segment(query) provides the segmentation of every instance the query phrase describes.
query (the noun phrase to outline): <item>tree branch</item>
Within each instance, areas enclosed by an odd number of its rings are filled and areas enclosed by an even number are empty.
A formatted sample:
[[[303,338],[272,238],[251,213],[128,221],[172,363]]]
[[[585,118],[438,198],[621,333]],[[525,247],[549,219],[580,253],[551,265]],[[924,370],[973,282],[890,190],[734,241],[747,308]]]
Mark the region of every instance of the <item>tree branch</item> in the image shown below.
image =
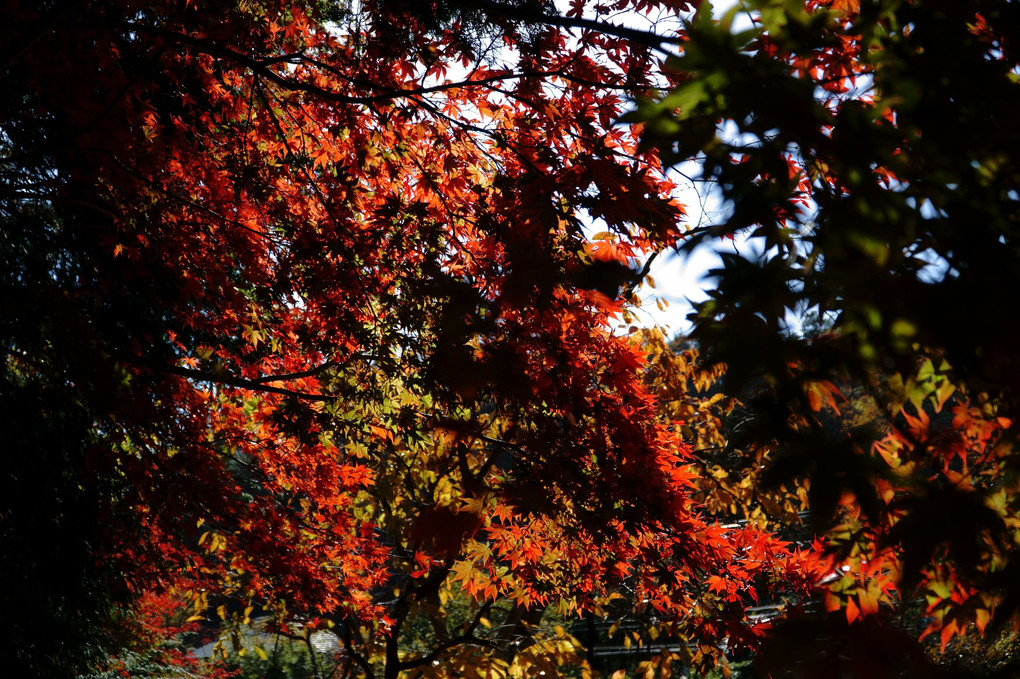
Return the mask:
[[[167,364],[136,356],[123,354],[113,357],[117,360],[133,365],[139,366],[157,372],[167,373],[194,380],[208,382],[258,391],[296,397],[306,400],[317,401],[333,401],[337,397],[326,395],[296,391],[268,385],[264,382],[288,379],[296,379],[305,375],[301,373],[294,373],[295,377],[286,375],[280,376],[270,376],[251,380],[235,376],[223,371],[210,371],[187,368]],[[329,363],[316,369],[312,374],[326,368]]]
[[[277,381],[289,381],[317,375],[330,368],[338,365],[338,361],[329,361],[319,366],[303,371],[296,372],[278,375],[271,375],[253,379],[249,381],[254,384],[262,384]]]
[[[668,37],[649,31],[627,27],[594,19],[549,14],[529,6],[514,6],[488,0],[469,0],[468,4],[473,5],[489,12],[531,23],[539,23],[568,28],[580,28],[630,40],[673,55],[673,53],[663,49],[661,45],[682,45],[684,41],[678,37]]]

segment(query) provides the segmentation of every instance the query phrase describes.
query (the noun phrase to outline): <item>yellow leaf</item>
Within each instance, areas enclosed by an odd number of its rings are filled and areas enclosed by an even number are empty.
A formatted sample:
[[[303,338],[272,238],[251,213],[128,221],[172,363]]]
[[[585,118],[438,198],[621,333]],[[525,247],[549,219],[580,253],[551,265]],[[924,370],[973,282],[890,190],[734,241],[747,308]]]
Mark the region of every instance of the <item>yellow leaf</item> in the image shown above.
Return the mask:
[[[858,13],[860,9],[860,0],[834,0],[831,6],[833,10],[843,16],[845,16]]]
[[[976,609],[975,624],[982,635],[983,635],[986,627],[991,618],[991,615],[989,610],[982,608]]]

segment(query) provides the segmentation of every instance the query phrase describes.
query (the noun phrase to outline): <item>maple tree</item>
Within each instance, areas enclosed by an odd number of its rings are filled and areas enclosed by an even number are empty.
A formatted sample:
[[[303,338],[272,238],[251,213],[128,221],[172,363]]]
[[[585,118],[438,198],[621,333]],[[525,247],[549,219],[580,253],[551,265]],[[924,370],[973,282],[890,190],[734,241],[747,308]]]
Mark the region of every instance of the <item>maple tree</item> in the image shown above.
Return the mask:
[[[29,673],[69,676],[106,653],[93,633],[114,608],[166,592],[188,595],[195,619],[215,619],[235,632],[266,614],[275,633],[300,637],[331,629],[340,647],[339,676],[461,676],[469,669],[509,676],[590,662],[561,622],[573,616],[647,616],[647,638],[669,640],[644,670],[669,675],[674,661],[710,667],[727,648],[754,647],[768,628],[746,610],[764,597],[802,596],[840,567],[824,603],[851,622],[912,589],[926,595],[930,627],[946,640],[971,621],[981,626],[1016,611],[1013,302],[989,291],[1012,288],[1017,193],[1015,8],[990,2],[746,2],[719,20],[683,1],[543,2],[293,2],[246,0],[212,11],[190,2],[9,2],[5,8],[0,116],[3,400],[9,463],[2,471],[2,535],[25,548],[4,554],[3,631]],[[699,308],[694,336],[747,410],[745,479],[696,447],[727,449],[720,425],[735,400],[692,397],[686,382],[722,377],[644,334],[644,344],[611,332],[656,253],[748,231],[766,244],[760,261],[728,255],[711,299]],[[664,165],[694,157],[733,207],[725,223],[689,232]],[[808,503],[828,538],[799,553],[769,528]],[[885,421],[846,429],[827,425],[848,386],[865,389]],[[784,313],[811,307],[839,314],[832,332],[809,342],[785,332]],[[625,10],[652,17],[646,30],[612,18]],[[767,464],[780,489],[759,493],[757,472]],[[743,513],[750,523],[725,528],[716,519]]]
[[[285,636],[331,630],[342,648],[341,676],[461,676],[468,666],[504,676],[580,661],[577,641],[542,615],[601,615],[625,592],[629,609],[654,613],[672,638],[701,644],[657,659],[662,674],[676,659],[711,665],[724,639],[731,649],[756,644],[766,627],[745,614],[759,590],[805,592],[815,578],[812,562],[766,531],[722,528],[701,512],[692,490],[698,475],[677,423],[663,422],[639,374],[644,352],[610,327],[640,277],[639,260],[681,241],[683,212],[654,152],[639,149],[633,129],[615,125],[627,99],[683,80],[663,62],[667,47],[681,43],[681,23],[646,31],[613,24],[610,13],[630,9],[681,17],[693,9],[687,2],[575,3],[563,14],[541,3],[290,2],[245,0],[213,11],[189,2],[7,3],[1,59],[5,96],[0,108],[2,256],[4,423],[9,445],[2,510],[3,533],[26,547],[5,557],[4,630],[27,674],[68,675],[98,662],[88,634],[113,609],[157,592],[189,595],[194,617],[240,628],[264,613]],[[31,608],[49,636],[20,623]],[[603,234],[586,238],[584,222],[599,222]],[[57,639],[53,653],[38,652],[45,639]]]
[[[726,392],[743,393],[757,415],[744,429],[749,439],[773,449],[772,477],[788,482],[805,479],[816,521],[829,537],[819,549],[847,572],[832,583],[825,605],[852,621],[902,597],[924,597],[927,634],[938,633],[942,645],[968,626],[1004,622],[1017,613],[1016,379],[1016,317],[1011,291],[1017,274],[1018,135],[1011,119],[1018,97],[1016,38],[1019,17],[1015,6],[994,2],[777,2],[743,2],[721,21],[696,21],[673,67],[688,79],[665,96],[647,99],[630,118],[645,123],[644,144],[660,148],[667,163],[694,158],[731,207],[719,222],[694,233],[684,248],[713,237],[744,234],[761,244],[756,255],[726,254],[711,296],[697,311],[693,336],[710,356],[727,364]],[[858,389],[878,417],[843,431],[825,424],[846,402],[846,389]],[[789,332],[787,315],[810,309],[834,319],[832,332],[810,341]]]
[[[117,639],[118,655],[108,663],[108,667],[99,677],[150,677],[173,676],[190,678],[227,679],[238,676],[237,671],[228,669],[223,662],[207,663],[197,657],[187,643],[189,639],[198,640],[202,638],[199,622],[188,619],[190,611],[179,598],[167,593],[145,592],[138,598],[130,615],[118,617],[113,626],[113,632]]]

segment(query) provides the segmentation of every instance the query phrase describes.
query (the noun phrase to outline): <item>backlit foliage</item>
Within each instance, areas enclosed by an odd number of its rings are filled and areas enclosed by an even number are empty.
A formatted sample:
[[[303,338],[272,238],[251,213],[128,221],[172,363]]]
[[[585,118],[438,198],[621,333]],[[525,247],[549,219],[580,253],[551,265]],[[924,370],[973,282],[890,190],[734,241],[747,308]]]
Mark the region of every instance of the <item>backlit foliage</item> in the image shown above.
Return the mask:
[[[542,3],[413,4],[387,1],[345,5],[267,0],[209,7],[193,2],[12,3],[5,12],[0,143],[3,155],[4,373],[47,386],[53,407],[74,402],[93,433],[82,452],[59,463],[93,495],[79,510],[99,527],[89,555],[122,575],[111,582],[115,597],[130,598],[150,589],[190,594],[193,617],[240,629],[266,614],[284,635],[330,631],[343,651],[343,676],[463,676],[466,666],[513,677],[574,662],[577,646],[567,633],[541,627],[543,616],[599,615],[614,596],[665,621],[675,639],[698,639],[706,649],[754,644],[762,631],[743,611],[752,596],[733,590],[724,605],[705,605],[699,595],[709,578],[762,578],[797,590],[808,583],[783,543],[766,532],[723,529],[701,513],[695,497],[698,474],[680,430],[663,423],[639,373],[645,353],[609,330],[642,258],[681,241],[683,212],[654,152],[640,150],[633,129],[615,124],[629,98],[678,81],[663,63],[665,46],[678,44],[687,2],[619,3],[611,9],[578,0],[564,16]],[[666,13],[662,36],[601,20],[625,8]],[[583,221],[599,220],[605,234],[593,241],[584,236]],[[424,619],[431,633],[403,634]],[[459,619],[449,606],[470,600]],[[13,455],[35,456],[28,442]]]
[[[0,246],[5,444],[13,461],[3,469],[2,534],[26,549],[3,560],[6,608],[24,609],[23,592],[50,586],[55,562],[70,565],[37,610],[63,640],[42,654],[22,616],[0,615],[23,675],[73,675],[98,657],[87,630],[101,626],[105,608],[165,593],[188,597],[192,621],[220,625],[230,642],[250,626],[300,639],[332,634],[338,676],[519,676],[595,670],[567,620],[633,620],[624,645],[661,644],[640,671],[669,677],[675,664],[715,667],[722,652],[755,648],[771,624],[752,605],[802,601],[821,583],[826,607],[852,623],[911,593],[926,597],[927,630],[943,637],[1020,608],[1015,443],[1019,256],[1014,244],[1018,192],[1016,7],[1002,2],[754,0],[719,18],[685,0],[450,2],[245,0],[208,7],[193,1],[10,2],[5,6],[0,53]],[[699,306],[692,337],[707,358],[669,349],[659,334],[614,335],[652,256],[712,239],[750,234],[763,245],[758,259],[728,252],[709,300]],[[722,223],[691,230],[666,166],[693,158],[730,206]],[[830,333],[808,340],[789,331],[788,311],[838,315]],[[820,537],[804,552],[781,535],[807,506]],[[620,13],[649,17],[645,28],[617,22]]]

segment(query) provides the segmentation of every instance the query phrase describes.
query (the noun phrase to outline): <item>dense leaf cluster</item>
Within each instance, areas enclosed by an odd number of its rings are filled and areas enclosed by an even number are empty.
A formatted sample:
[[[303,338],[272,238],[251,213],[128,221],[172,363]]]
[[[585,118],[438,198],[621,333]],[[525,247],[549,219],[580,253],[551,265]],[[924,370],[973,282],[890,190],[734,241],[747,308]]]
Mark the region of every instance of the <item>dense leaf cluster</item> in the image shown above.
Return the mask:
[[[192,614],[173,633],[213,624],[240,650],[245,628],[302,642],[329,637],[333,675],[373,677],[555,674],[562,665],[590,675],[608,634],[642,654],[640,672],[669,676],[675,663],[705,669],[759,644],[780,608],[802,610],[815,590],[831,616],[824,626],[793,620],[762,658],[767,665],[801,629],[819,632],[798,668],[809,674],[881,638],[883,657],[910,660],[873,617],[905,598],[924,597],[925,633],[940,632],[942,644],[968,625],[1006,619],[1020,607],[1016,435],[1017,211],[1018,10],[1004,2],[762,0],[741,4],[721,18],[683,1],[545,2],[295,2],[246,0],[212,11],[194,2],[10,2],[0,40],[0,300],[0,414],[7,458],[0,475],[0,535],[21,547],[2,556],[2,629],[22,674],[71,675],[100,667],[117,639],[102,636],[117,607],[185,600]],[[655,255],[722,236],[759,241],[761,256],[726,255],[710,298],[697,309],[692,346],[680,351],[656,333],[616,334]],[[721,223],[690,231],[665,165],[694,159],[728,206]],[[141,641],[122,660],[197,668],[181,648]],[[810,311],[834,324],[812,338],[790,332],[787,316]],[[808,508],[818,538],[799,551],[788,539]],[[622,11],[651,17],[647,29],[615,21]],[[581,616],[588,648],[560,623]]]
[[[702,606],[696,595],[709,575],[751,576],[796,590],[809,579],[783,543],[767,533],[714,527],[696,510],[689,451],[640,380],[643,351],[610,328],[634,287],[638,258],[679,242],[683,212],[655,153],[639,150],[632,130],[615,125],[627,99],[676,82],[659,57],[680,37],[617,26],[580,1],[563,14],[540,3],[365,3],[340,10],[319,2],[245,1],[213,11],[189,2],[12,3],[3,27],[0,209],[3,215],[3,375],[16,407],[3,410],[12,463],[3,474],[29,497],[4,499],[3,534],[31,539],[23,563],[5,559],[5,576],[29,577],[38,562],[60,560],[68,587],[38,618],[47,626],[72,617],[95,588],[108,588],[113,601],[137,601],[152,590],[186,596],[195,614],[237,634],[264,614],[271,633],[331,633],[343,657],[336,670],[345,676],[462,675],[468,665],[516,675],[575,657],[576,639],[540,624],[544,614],[604,616],[611,600],[660,617],[675,636],[704,639],[698,658],[710,664],[721,640],[752,645],[762,632],[738,592],[722,607]],[[70,629],[52,661],[64,674],[88,668]],[[12,644],[31,649],[33,631],[13,627]],[[674,15],[692,8],[667,2],[637,5]],[[584,220],[601,222],[605,232],[593,242],[584,235]],[[2,619],[18,620],[14,601]],[[41,488],[58,497],[50,509]]]

